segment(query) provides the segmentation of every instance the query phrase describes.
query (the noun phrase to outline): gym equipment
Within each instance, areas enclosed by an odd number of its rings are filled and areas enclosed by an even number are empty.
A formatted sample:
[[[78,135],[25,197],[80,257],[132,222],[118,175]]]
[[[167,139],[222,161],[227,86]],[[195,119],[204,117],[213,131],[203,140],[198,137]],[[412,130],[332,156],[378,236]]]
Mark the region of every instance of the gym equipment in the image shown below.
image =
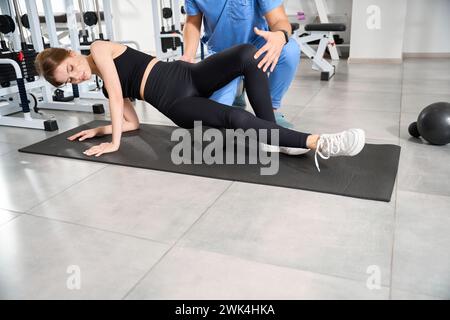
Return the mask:
[[[4,17],[0,18],[2,26],[2,32],[8,32],[4,35],[8,38],[9,47],[7,46],[3,36],[1,45],[2,49],[0,55],[0,83],[2,87],[0,90],[0,125],[47,130],[48,131],[53,131],[58,129],[57,122],[52,119],[48,120],[35,118],[31,111],[36,113],[40,113],[37,105],[38,99],[30,90],[36,88],[42,87],[42,82],[35,81],[36,71],[34,65],[34,60],[37,54],[32,45],[26,43],[22,22],[20,18],[20,8],[18,4],[15,0],[11,0],[7,2],[0,3],[1,8],[3,12],[8,11],[10,15],[3,15]],[[22,113],[23,117],[11,116],[16,113]],[[15,17],[15,23],[12,17]]]
[[[308,190],[382,201],[390,201],[397,172],[400,152],[400,147],[395,145],[377,145],[367,144],[361,153],[355,157],[333,158],[321,163],[321,173],[317,172],[314,162],[314,152],[301,156],[288,156],[283,154],[279,155],[279,170],[276,175],[266,176],[260,174],[261,164],[248,165],[236,164],[221,165],[217,164],[175,165],[171,159],[171,151],[178,142],[171,141],[171,134],[176,127],[146,124],[141,124],[138,131],[123,133],[119,152],[104,155],[98,158],[85,156],[83,152],[91,146],[110,141],[110,136],[100,137],[82,142],[68,142],[67,137],[83,130],[109,124],[107,121],[94,121],[20,150],[19,151],[23,152],[77,159],[120,165],[166,171],[220,179],[253,183]]]
[[[10,65],[14,70],[16,74],[16,79],[20,102],[18,105],[14,106],[14,98],[11,94],[7,95],[2,94],[2,90],[6,90],[4,89],[0,90],[0,96],[3,96],[7,98],[7,102],[0,102],[0,125],[5,126],[22,127],[26,128],[41,129],[48,131],[53,131],[58,130],[58,126],[56,120],[35,119],[31,116],[28,98],[31,96],[26,94],[25,82],[23,78],[21,69],[16,61],[9,59],[0,59],[0,65]],[[34,96],[31,95],[32,107],[37,111],[36,101]],[[23,114],[23,118],[8,115],[19,112],[20,110]]]
[[[305,20],[305,16],[304,12],[299,11],[296,16],[297,18],[297,20]]]
[[[305,25],[305,33],[299,34],[299,24],[294,23],[291,24],[295,40],[298,42],[302,52],[313,61],[312,69],[316,70],[321,72],[321,81],[328,81],[335,73],[335,66],[325,60],[323,56],[328,46],[335,47],[335,38],[332,32],[342,32],[346,30],[345,24],[333,23],[309,24]],[[316,41],[319,41],[317,52],[309,45]],[[336,38],[341,44],[341,38]]]
[[[418,138],[421,136],[432,145],[445,145],[450,143],[450,103],[446,102],[437,102],[428,106],[421,111],[416,122],[411,123],[408,129],[411,136]]]
[[[15,24],[13,19],[8,15],[0,15],[0,33],[5,34],[11,33],[15,31]]]
[[[98,19],[96,13],[91,11],[90,11],[83,13],[83,20],[86,25],[91,26],[95,25],[98,23]]]
[[[180,14],[185,15],[185,10],[183,6],[180,6],[180,0],[152,0],[153,18],[154,29],[156,34],[156,56],[160,59],[169,61],[170,59],[175,60],[183,55],[183,38],[181,33],[182,27],[180,20]],[[155,31],[160,30],[159,34]]]
[[[42,78],[38,78],[35,82],[25,84],[27,92],[32,92],[36,94],[35,90],[40,89],[40,93],[37,93],[40,109],[47,109],[60,110],[94,112],[96,113],[100,110],[97,105],[100,101],[105,101],[103,95],[98,94],[98,100],[92,100],[88,103],[80,100],[80,91],[76,85],[72,86],[73,95],[64,98],[60,91],[53,94],[54,88]],[[44,7],[45,17],[39,17],[37,9],[37,5],[35,0],[24,0],[26,7],[27,21],[29,24],[29,30],[34,47],[37,51],[41,51],[45,48],[42,39],[42,34],[41,25],[45,22],[48,33],[51,47],[61,47],[56,34],[55,19],[51,4],[51,0],[42,0]],[[0,90],[0,96],[17,93],[17,86],[12,86],[6,90]],[[13,36],[13,40],[18,39],[17,43],[21,46],[21,40],[17,31]],[[14,9],[13,6],[10,6],[11,16],[13,17],[18,15]],[[74,41],[79,47],[78,36],[78,32]],[[34,69],[34,57],[31,62]],[[8,71],[15,77],[15,72]],[[75,21],[74,29],[78,26]],[[4,73],[0,71],[0,78]],[[65,19],[67,20],[68,15],[65,15]],[[8,64],[7,68],[12,69]],[[41,18],[45,18],[42,23]],[[74,13],[73,18],[76,20]],[[0,66],[1,68],[6,66]],[[74,101],[68,102],[70,100]]]
[[[22,24],[25,28],[30,30],[31,29],[28,17],[28,14],[25,14],[21,16],[21,20]],[[44,48],[49,48],[50,46],[50,44],[47,44],[45,41],[44,37],[42,37],[42,41]],[[42,34],[42,29],[41,32]]]

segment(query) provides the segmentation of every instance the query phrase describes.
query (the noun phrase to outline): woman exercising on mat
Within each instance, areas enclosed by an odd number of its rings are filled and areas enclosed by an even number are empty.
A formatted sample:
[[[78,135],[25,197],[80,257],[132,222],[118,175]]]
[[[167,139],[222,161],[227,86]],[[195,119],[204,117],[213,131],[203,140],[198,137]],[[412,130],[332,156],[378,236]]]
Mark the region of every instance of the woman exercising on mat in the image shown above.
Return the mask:
[[[324,159],[334,156],[354,156],[363,149],[365,142],[364,130],[352,129],[334,134],[309,134],[287,129],[276,124],[273,111],[267,75],[257,65],[264,57],[253,59],[257,50],[253,45],[243,44],[215,54],[196,64],[181,61],[167,62],[159,61],[154,57],[120,44],[103,41],[95,41],[91,46],[90,55],[85,56],[60,48],[49,48],[40,53],[36,60],[36,66],[40,74],[53,85],[57,87],[67,83],[78,84],[91,78],[93,73],[104,80],[104,93],[109,99],[112,125],[82,131],[70,137],[72,141],[77,139],[81,141],[96,136],[112,134],[112,142],[94,146],[83,153],[89,156],[99,156],[105,153],[115,152],[119,149],[122,132],[137,130],[139,126],[139,120],[129,98],[134,98],[148,102],[179,126],[185,128],[192,128],[195,121],[202,121],[203,125],[216,128],[266,130],[279,129],[279,151],[291,154],[299,154],[310,149],[315,150],[316,164],[318,155]],[[248,97],[255,114],[221,104],[207,98],[214,92],[239,76],[243,76]]]

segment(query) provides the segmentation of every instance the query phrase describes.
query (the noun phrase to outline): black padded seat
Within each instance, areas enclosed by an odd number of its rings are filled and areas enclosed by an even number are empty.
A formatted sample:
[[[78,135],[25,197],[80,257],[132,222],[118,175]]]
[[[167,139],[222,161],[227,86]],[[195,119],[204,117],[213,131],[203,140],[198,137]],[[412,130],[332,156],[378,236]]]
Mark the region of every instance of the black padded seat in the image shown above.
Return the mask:
[[[299,29],[300,25],[299,27],[299,23],[289,23],[291,24],[292,32],[294,32]]]
[[[309,24],[305,25],[305,31],[332,31],[341,32],[346,30],[346,28],[345,24],[337,23],[323,23],[319,24]]]

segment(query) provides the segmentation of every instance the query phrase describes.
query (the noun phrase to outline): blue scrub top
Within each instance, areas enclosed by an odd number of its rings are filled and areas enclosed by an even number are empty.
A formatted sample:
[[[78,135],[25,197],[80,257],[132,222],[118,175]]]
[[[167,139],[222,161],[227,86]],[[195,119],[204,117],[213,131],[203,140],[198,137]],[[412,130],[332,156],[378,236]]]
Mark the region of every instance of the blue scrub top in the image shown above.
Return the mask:
[[[283,4],[282,0],[185,0],[185,7],[187,15],[192,16],[203,13],[204,35],[201,42],[207,44],[209,51],[218,52],[238,44],[247,43],[255,43],[258,36],[254,33],[253,28],[256,27],[262,30],[268,30],[268,26],[264,16],[268,12]]]

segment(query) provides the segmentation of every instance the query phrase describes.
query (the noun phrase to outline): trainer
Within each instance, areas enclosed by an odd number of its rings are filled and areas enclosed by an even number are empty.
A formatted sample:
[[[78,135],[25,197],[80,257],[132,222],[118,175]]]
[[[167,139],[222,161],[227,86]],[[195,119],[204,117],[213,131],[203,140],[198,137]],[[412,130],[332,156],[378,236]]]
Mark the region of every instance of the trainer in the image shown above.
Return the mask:
[[[281,0],[185,0],[185,6],[187,17],[184,29],[184,42],[185,50],[182,60],[193,63],[199,45],[202,22],[204,27],[204,34],[201,40],[207,47],[210,54],[214,54],[236,45],[246,43],[254,44],[259,50],[255,56],[255,60],[261,55],[265,55],[258,66],[270,74],[269,78],[272,103],[275,110],[280,109],[283,96],[287,91],[295,75],[300,59],[300,49],[296,41],[291,37],[292,29]],[[213,94],[210,98],[223,104],[232,105],[239,85],[239,77]],[[275,112],[277,123],[287,127],[291,127],[280,112]]]

